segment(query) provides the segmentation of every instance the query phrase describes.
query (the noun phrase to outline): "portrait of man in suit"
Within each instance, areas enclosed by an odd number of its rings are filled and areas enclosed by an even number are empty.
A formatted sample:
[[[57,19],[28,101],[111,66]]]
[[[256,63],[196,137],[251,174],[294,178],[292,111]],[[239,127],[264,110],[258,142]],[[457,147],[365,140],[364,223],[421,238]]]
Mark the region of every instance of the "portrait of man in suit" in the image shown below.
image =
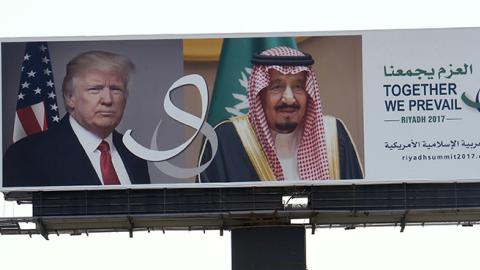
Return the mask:
[[[135,68],[133,63],[126,56],[104,51],[87,51],[76,56],[68,62],[62,86],[63,97],[67,113],[60,121],[58,125],[47,130],[22,139],[9,147],[4,156],[3,163],[3,187],[99,185],[150,184],[147,162],[137,157],[127,150],[122,141],[122,135],[115,130],[122,118],[129,94],[129,83]]]

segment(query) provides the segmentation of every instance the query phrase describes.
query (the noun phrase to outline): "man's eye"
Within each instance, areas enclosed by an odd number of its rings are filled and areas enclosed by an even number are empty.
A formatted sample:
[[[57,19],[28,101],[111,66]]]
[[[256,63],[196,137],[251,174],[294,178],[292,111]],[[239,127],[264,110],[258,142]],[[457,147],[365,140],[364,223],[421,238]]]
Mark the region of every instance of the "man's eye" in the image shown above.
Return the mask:
[[[116,95],[120,95],[124,94],[125,90],[124,92],[124,89],[120,88],[112,88],[110,89],[112,94]]]
[[[283,87],[280,85],[273,85],[268,89],[273,92],[278,92],[282,91]]]
[[[305,89],[304,85],[302,84],[298,84],[293,86],[294,91],[304,91]]]
[[[90,87],[89,89],[88,87],[88,92],[92,93],[96,93],[100,92],[101,89],[98,87]]]

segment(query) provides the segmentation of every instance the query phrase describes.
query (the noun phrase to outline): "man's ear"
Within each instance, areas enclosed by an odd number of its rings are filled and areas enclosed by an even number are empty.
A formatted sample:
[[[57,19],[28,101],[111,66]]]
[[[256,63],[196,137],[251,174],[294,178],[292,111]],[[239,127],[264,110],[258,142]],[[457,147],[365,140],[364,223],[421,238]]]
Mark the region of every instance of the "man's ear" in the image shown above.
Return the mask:
[[[74,95],[68,94],[64,94],[64,98],[66,105],[70,110],[70,111],[74,109],[75,99]]]

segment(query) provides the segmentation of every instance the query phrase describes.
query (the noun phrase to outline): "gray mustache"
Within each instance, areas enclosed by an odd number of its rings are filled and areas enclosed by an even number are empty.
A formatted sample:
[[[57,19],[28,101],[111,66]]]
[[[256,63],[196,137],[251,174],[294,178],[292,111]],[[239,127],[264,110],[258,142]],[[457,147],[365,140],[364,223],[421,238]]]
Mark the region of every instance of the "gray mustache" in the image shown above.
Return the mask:
[[[275,105],[275,110],[287,109],[291,108],[292,109],[300,109],[300,105],[296,104],[289,105],[285,103],[281,103],[283,104],[280,104],[276,106]]]

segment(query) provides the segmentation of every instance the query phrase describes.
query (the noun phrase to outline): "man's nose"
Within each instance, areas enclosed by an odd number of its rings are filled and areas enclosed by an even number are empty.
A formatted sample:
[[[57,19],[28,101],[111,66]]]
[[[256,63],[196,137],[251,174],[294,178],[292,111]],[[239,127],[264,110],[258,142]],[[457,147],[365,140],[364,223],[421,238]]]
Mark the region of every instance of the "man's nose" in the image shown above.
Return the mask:
[[[288,84],[286,88],[283,92],[282,97],[282,98],[285,103],[290,105],[295,103],[295,97],[291,88]]]
[[[109,87],[104,87],[101,91],[101,102],[104,104],[111,104],[112,102],[112,93]]]

